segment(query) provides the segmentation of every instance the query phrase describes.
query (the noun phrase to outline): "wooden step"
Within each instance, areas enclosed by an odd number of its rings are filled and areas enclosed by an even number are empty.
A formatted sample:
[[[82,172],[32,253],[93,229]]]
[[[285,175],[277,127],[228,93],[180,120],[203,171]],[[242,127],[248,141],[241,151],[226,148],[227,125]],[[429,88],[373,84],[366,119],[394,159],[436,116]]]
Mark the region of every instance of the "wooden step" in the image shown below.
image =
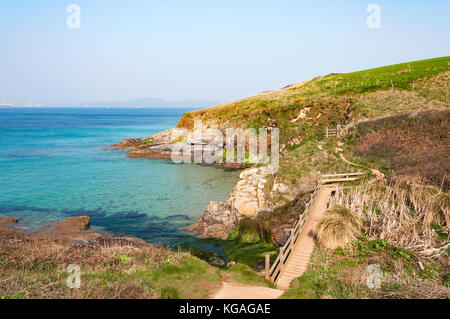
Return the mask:
[[[313,248],[310,249],[312,250],[304,250],[303,248],[301,252],[297,252],[299,251],[293,253],[292,255],[295,259],[296,256],[300,256],[301,257],[305,256],[309,257],[313,251]]]
[[[298,270],[290,270],[285,272],[284,276],[294,276],[299,277],[305,272],[306,268],[305,268],[301,270],[300,269]]]
[[[293,271],[298,271],[302,269],[306,269],[308,263],[301,263],[303,264],[293,265],[288,266],[290,267],[285,268],[286,270]]]
[[[286,269],[290,268],[294,269],[298,269],[300,267],[306,266],[308,263],[308,261],[304,261],[306,262],[293,263],[288,265],[289,266],[284,269]]]
[[[285,268],[289,268],[291,267],[295,268],[296,267],[300,267],[304,265],[306,265],[310,262],[307,260],[304,261],[296,262],[289,263],[287,267]]]
[[[311,255],[312,251],[307,253],[305,252],[299,253],[292,255],[292,259],[290,260],[305,259],[303,258],[309,259],[310,255]]]
[[[306,265],[295,267],[294,267],[284,270],[287,272],[298,273],[303,271],[307,269],[307,265],[305,264]]]

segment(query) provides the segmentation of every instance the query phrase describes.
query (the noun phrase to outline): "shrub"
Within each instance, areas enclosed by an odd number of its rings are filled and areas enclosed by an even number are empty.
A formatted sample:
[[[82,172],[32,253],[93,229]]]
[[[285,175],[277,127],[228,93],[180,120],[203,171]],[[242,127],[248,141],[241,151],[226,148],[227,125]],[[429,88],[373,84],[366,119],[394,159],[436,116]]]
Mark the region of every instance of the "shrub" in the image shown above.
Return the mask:
[[[299,104],[304,101],[304,97],[299,97],[295,99],[293,104],[295,105]]]
[[[344,246],[353,240],[357,239],[360,232],[361,224],[359,219],[354,213],[344,206],[336,205],[325,212],[324,216],[315,227],[315,232],[319,245],[325,248],[334,249],[340,246]]]

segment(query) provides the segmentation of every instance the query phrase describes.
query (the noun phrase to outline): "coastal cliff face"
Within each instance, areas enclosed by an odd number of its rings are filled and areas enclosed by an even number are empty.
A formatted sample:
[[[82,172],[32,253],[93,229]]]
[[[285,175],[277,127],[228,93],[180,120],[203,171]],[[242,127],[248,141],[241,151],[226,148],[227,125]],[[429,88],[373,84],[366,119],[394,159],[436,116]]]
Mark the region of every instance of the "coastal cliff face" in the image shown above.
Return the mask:
[[[271,166],[252,168],[243,171],[238,182],[226,202],[210,202],[197,222],[185,229],[197,236],[203,238],[214,238],[227,239],[231,232],[238,227],[243,219],[252,220],[263,230],[270,235],[273,242],[280,246],[284,245],[292,228],[303,210],[305,199],[314,189],[318,179],[315,175],[304,179],[302,184],[295,186],[285,184],[273,179],[275,175]],[[275,197],[282,195],[285,200],[275,202]]]
[[[264,189],[267,182],[267,176],[271,174],[271,167],[263,167],[259,168],[254,168],[245,170],[241,173],[239,181],[226,202],[209,202],[198,222],[186,228],[195,235],[202,238],[217,238],[226,239],[229,235],[239,224],[242,218],[254,218],[262,211],[268,211],[272,209],[272,204],[264,193]]]

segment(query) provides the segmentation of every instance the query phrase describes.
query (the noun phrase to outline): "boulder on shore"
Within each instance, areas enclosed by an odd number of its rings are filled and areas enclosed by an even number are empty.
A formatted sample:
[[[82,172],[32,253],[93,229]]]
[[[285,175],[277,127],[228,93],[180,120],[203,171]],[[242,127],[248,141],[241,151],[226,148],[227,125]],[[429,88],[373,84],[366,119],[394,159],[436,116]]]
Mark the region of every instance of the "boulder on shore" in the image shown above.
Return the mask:
[[[196,223],[185,228],[188,231],[194,235],[203,238],[215,238],[226,239],[231,231],[238,225],[239,220],[229,202],[217,202],[213,201],[207,205],[203,214]]]

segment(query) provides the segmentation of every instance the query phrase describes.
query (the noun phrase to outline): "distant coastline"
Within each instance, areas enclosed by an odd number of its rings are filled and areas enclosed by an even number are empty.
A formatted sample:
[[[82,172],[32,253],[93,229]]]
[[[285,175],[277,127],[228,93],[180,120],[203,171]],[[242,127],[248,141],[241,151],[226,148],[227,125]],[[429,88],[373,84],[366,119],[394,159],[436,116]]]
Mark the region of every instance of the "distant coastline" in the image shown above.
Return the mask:
[[[211,100],[196,100],[192,99],[174,100],[168,100],[161,98],[144,98],[135,100],[105,101],[81,102],[69,103],[65,102],[57,103],[59,102],[45,103],[28,103],[22,104],[10,102],[6,102],[0,103],[0,107],[29,108],[29,107],[44,108],[166,108],[198,109],[210,107],[221,103],[225,101]]]

